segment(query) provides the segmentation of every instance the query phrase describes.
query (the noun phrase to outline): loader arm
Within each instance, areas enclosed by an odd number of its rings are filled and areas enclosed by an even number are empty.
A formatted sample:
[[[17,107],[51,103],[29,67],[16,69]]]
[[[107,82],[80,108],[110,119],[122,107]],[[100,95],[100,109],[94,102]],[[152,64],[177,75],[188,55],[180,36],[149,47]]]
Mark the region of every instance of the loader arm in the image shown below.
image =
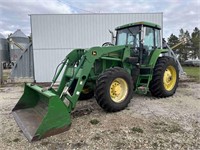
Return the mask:
[[[15,106],[12,111],[14,118],[26,137],[30,141],[38,140],[42,138],[60,133],[65,131],[69,129],[71,122],[70,112],[74,109],[81,92],[94,66],[95,61],[98,59],[107,59],[120,61],[126,67],[127,64],[123,62],[126,58],[130,56],[130,46],[114,46],[112,47],[94,47],[90,49],[86,50],[82,49],[76,49],[69,53],[63,61],[61,66],[57,73],[53,78],[51,86],[47,89],[45,89],[36,85],[28,83],[25,86],[23,95]],[[111,57],[106,57],[106,54],[119,51],[123,54],[118,56],[121,56],[117,58]],[[61,81],[59,85],[58,89],[54,89],[53,85],[56,81],[64,70]],[[74,87],[73,92],[69,92],[69,88],[70,88],[75,80],[77,81]],[[69,103],[65,103],[64,99],[69,101]]]
[[[123,51],[123,56],[120,58],[113,58],[109,57],[108,59],[116,59],[124,64],[124,60],[128,57],[130,57],[130,47],[128,46],[115,46],[111,47],[94,47],[86,51],[82,49],[76,49],[74,50],[66,56],[65,62],[61,68],[63,70],[65,65],[66,66],[61,80],[57,91],[55,91],[58,96],[63,100],[66,98],[70,102],[68,107],[69,109],[68,110],[70,111],[74,109],[77,101],[82,90],[94,65],[95,61],[98,59],[106,59],[103,55],[110,53],[119,51]],[[70,94],[68,90],[72,84],[75,79],[77,79],[76,85],[74,89],[73,93]],[[61,71],[60,69],[58,73],[56,76],[57,77],[60,75]],[[55,79],[53,79],[53,82],[55,82]]]

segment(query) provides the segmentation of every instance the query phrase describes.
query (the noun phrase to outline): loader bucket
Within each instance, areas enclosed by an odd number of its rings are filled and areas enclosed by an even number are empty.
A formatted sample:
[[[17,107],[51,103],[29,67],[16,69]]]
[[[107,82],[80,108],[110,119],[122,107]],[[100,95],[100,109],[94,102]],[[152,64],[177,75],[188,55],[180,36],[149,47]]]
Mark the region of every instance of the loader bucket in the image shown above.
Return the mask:
[[[37,86],[38,85],[25,84],[24,92],[22,96],[14,108],[13,107],[12,113],[16,122],[23,132],[26,137],[30,142],[33,141],[63,132],[67,130],[70,126],[71,123],[70,114],[67,107],[61,99],[55,94],[51,91],[50,90],[44,91],[43,91],[41,87]]]

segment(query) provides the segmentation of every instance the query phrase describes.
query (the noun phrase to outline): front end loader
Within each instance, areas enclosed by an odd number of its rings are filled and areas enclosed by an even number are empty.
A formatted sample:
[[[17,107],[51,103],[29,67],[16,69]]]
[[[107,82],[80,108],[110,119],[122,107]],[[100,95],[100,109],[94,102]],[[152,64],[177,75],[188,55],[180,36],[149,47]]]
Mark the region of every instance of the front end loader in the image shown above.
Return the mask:
[[[88,99],[94,96],[100,106],[107,112],[114,112],[122,110],[127,107],[132,97],[132,93],[135,91],[136,93],[143,94],[151,93],[154,97],[167,97],[174,94],[178,85],[178,71],[177,60],[172,57],[166,55],[169,50],[167,49],[162,49],[160,34],[160,26],[147,22],[138,22],[121,26],[115,29],[117,32],[115,45],[108,42],[101,47],[94,47],[87,49],[75,49],[69,53],[61,63],[58,70],[53,79],[50,87],[46,88],[42,88],[37,85],[29,83],[25,84],[24,93],[12,111],[15,120],[29,141],[33,141],[66,131],[71,126],[71,119],[70,114],[75,107],[78,100],[84,99]],[[59,86],[55,89],[54,85],[62,71],[63,73]]]

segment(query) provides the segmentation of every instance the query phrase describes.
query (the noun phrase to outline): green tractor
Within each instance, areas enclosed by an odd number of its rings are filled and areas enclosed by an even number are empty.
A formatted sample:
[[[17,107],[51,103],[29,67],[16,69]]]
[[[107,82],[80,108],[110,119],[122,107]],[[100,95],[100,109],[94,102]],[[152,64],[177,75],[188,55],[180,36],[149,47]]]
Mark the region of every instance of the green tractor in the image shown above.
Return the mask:
[[[70,114],[75,107],[78,100],[84,99],[88,99],[94,96],[100,106],[107,112],[114,112],[122,110],[126,108],[132,98],[133,92],[144,94],[151,93],[153,96],[161,98],[172,96],[176,91],[178,85],[179,75],[178,63],[176,59],[168,55],[170,49],[162,49],[161,28],[159,25],[147,22],[138,22],[121,26],[116,28],[116,41],[115,45],[107,42],[101,47],[94,47],[87,49],[75,49],[69,53],[56,69],[57,70],[50,87],[46,89],[30,83],[25,84],[24,93],[12,111],[14,118],[26,137],[30,141],[38,140],[42,138],[60,133],[65,131],[71,126],[71,119]],[[63,74],[58,88],[54,88],[54,84],[57,80],[63,70]]]

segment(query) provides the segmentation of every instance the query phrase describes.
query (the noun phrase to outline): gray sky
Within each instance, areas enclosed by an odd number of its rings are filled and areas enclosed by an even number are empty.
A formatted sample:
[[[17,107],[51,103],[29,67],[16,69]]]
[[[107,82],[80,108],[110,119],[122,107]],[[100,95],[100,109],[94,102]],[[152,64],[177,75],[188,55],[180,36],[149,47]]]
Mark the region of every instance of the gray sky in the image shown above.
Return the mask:
[[[0,0],[0,32],[6,37],[17,29],[21,29],[26,35],[30,35],[30,18],[27,14],[60,14],[83,13],[144,13],[163,12],[164,18],[163,17],[164,29],[164,37],[168,38],[171,33],[178,35],[179,33],[179,29],[182,28],[191,32],[196,27],[200,28],[200,0]]]

